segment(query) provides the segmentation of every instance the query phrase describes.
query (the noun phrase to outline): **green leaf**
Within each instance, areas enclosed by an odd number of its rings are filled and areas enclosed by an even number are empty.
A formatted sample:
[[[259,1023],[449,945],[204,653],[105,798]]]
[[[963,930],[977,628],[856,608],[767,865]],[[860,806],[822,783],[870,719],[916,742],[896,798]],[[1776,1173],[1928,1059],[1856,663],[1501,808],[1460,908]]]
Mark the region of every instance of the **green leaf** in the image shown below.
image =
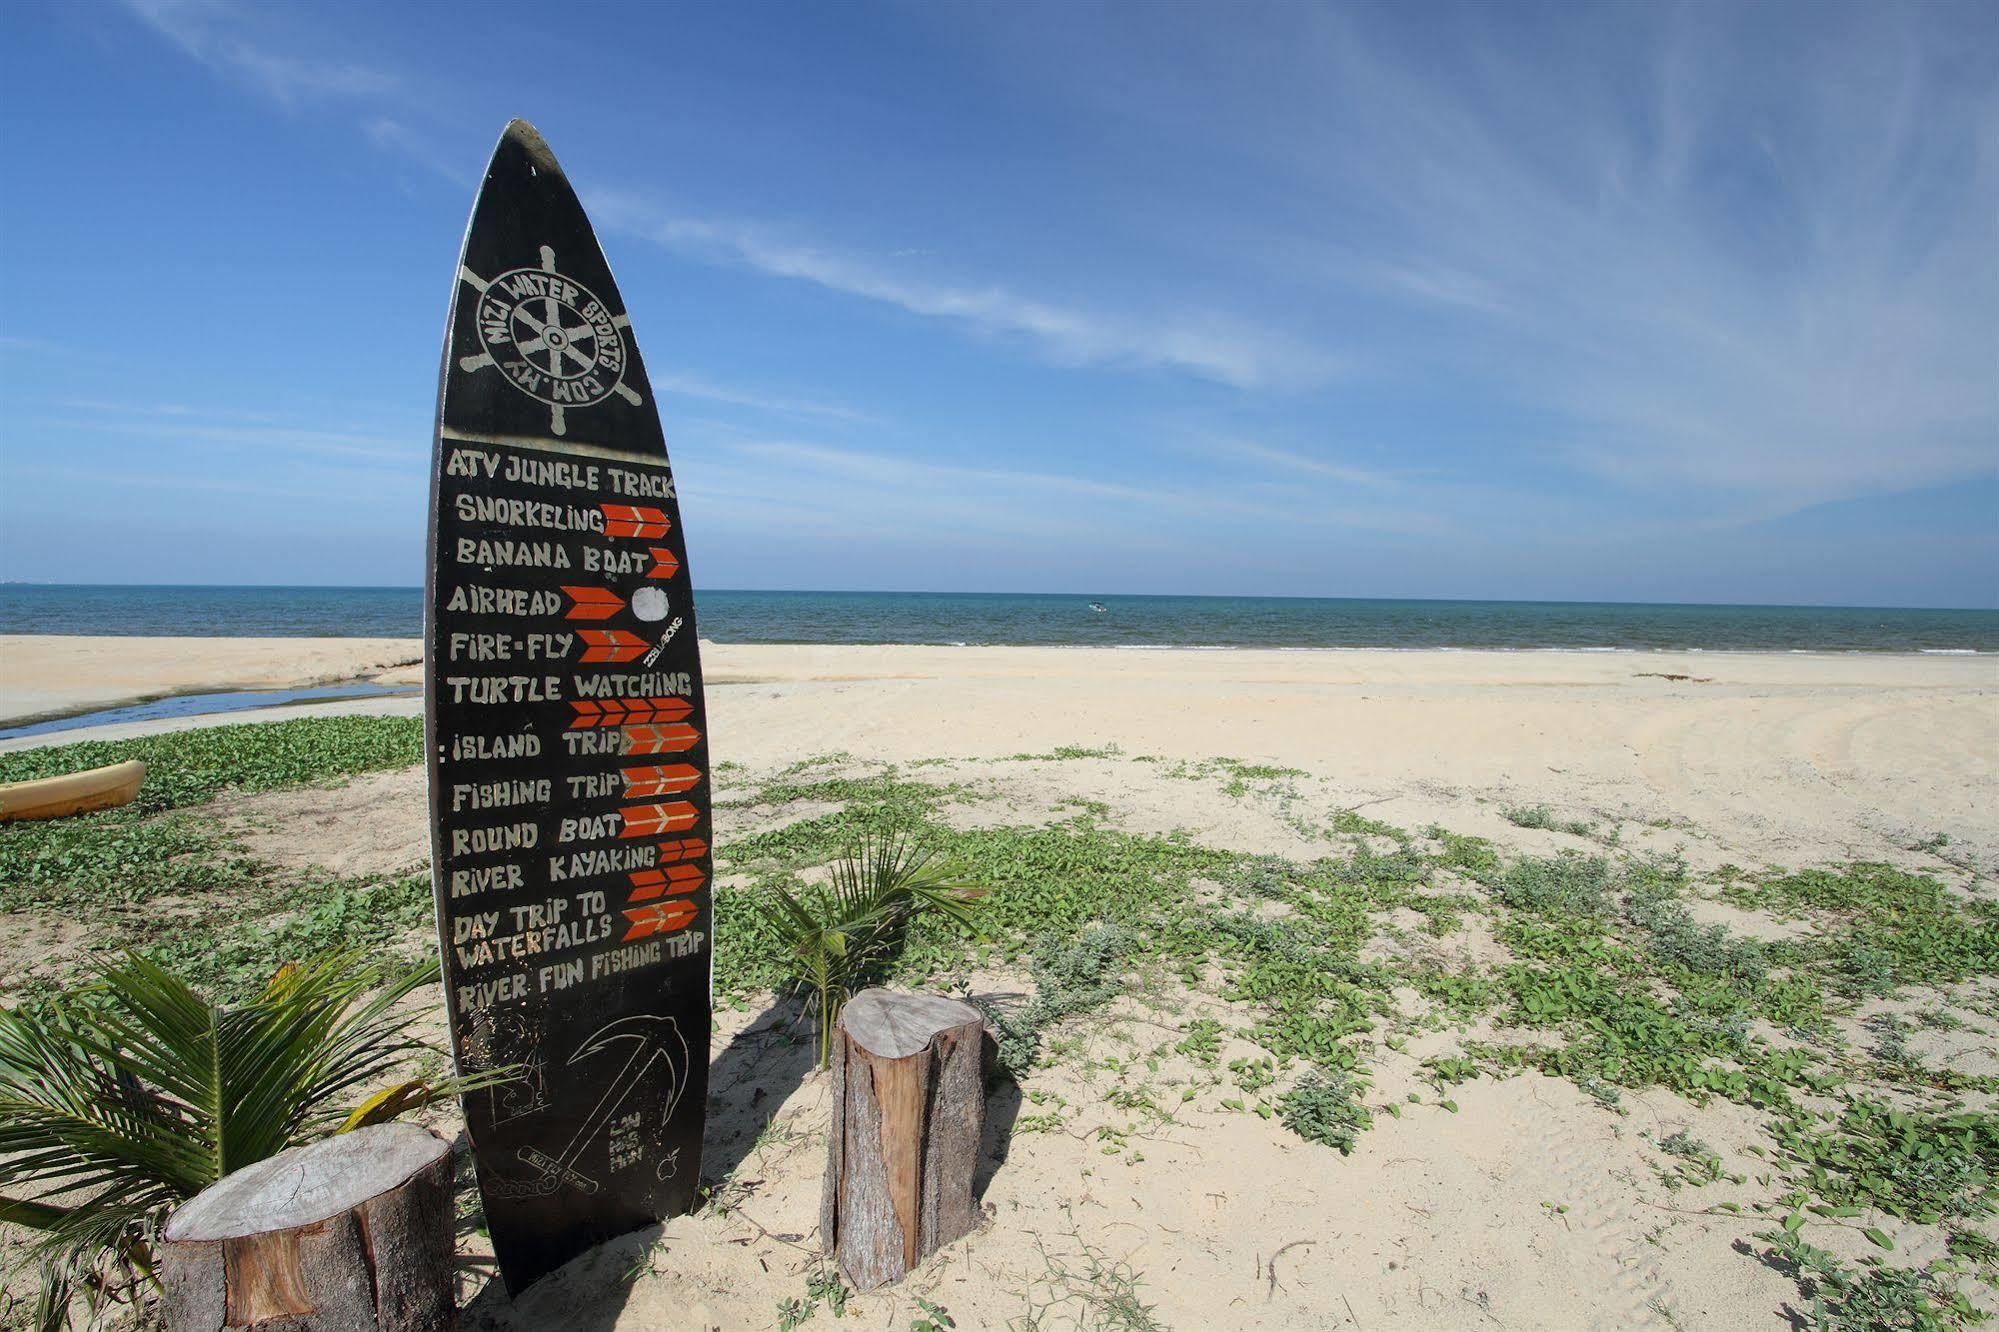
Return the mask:
[[[1867,1239],[1881,1249],[1892,1251],[1895,1247],[1893,1240],[1880,1229],[1873,1227],[1867,1227],[1862,1232]]]
[[[390,1122],[412,1109],[420,1108],[435,1099],[429,1084],[421,1080],[407,1080],[382,1089],[367,1098],[352,1111],[333,1132],[340,1135],[370,1125]]]

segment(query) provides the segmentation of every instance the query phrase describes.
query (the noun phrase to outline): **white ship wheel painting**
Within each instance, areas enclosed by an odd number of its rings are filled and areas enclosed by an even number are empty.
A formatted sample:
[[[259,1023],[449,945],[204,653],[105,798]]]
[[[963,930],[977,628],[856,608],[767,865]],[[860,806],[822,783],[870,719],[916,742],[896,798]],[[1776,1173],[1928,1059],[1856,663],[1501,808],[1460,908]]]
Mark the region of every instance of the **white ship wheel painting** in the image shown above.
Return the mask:
[[[552,434],[566,434],[566,410],[590,407],[615,394],[636,407],[644,398],[622,380],[629,357],[624,332],[630,321],[624,313],[613,314],[604,302],[580,282],[559,273],[553,248],[541,245],[539,267],[510,269],[489,280],[461,266],[458,278],[479,292],[475,320],[483,351],[460,359],[460,370],[471,372],[497,367],[512,386],[550,407]]]

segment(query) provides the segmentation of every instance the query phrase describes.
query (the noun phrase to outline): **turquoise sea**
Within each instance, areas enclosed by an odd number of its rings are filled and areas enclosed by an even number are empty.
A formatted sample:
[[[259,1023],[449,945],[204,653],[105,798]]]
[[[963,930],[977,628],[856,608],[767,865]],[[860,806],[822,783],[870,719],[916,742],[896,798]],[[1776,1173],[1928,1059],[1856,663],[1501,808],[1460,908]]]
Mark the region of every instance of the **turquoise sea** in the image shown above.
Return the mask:
[[[696,592],[701,637],[722,642],[992,644],[1325,649],[1351,648],[1781,651],[1999,653],[1999,611],[1604,603],[1089,595],[744,591],[716,589]],[[0,634],[417,637],[421,631],[421,592],[414,588],[80,586],[0,584]]]

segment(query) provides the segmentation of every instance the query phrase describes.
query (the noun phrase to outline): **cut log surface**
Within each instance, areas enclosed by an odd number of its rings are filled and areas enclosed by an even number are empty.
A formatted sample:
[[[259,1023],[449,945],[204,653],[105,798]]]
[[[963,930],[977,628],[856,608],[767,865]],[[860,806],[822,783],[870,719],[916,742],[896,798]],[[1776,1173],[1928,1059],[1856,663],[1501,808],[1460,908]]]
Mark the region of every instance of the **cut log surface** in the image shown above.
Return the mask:
[[[822,1212],[822,1241],[856,1289],[867,1290],[900,1279],[930,1253],[976,1228],[982,1218],[972,1192],[984,1126],[983,1019],[976,1009],[949,999],[872,989],[852,998],[841,1015],[832,1052],[833,1118]]]
[[[964,1003],[936,996],[896,994],[882,989],[870,989],[853,998],[843,1011],[839,1024],[849,1038],[870,1054],[885,1059],[902,1059],[925,1051],[940,1034],[970,1024],[983,1024],[982,1014]]]
[[[301,1332],[427,1332],[453,1326],[452,1161],[447,1141],[413,1124],[389,1124],[364,1128],[280,1153],[227,1176],[177,1210],[166,1225],[161,1246],[164,1323],[171,1332],[214,1332],[226,1328],[267,1328]]]

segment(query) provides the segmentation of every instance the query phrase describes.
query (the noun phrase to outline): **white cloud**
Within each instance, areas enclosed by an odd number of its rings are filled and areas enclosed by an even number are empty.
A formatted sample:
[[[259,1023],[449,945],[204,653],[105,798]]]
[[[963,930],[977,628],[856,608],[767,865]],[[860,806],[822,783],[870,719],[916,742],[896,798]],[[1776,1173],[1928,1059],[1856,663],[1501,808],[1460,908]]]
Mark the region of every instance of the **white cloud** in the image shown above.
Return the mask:
[[[0,351],[46,353],[60,353],[69,350],[64,344],[45,338],[29,335],[0,334]]]
[[[247,85],[270,100],[290,108],[311,100],[336,99],[379,101],[401,90],[401,81],[395,74],[371,65],[328,57],[296,54],[295,42],[283,36],[259,35],[257,28],[268,28],[276,11],[267,6],[245,6],[226,0],[120,0],[124,7],[186,54],[217,73]]]
[[[1326,460],[1237,438],[1215,441],[1213,446],[1237,455],[1293,472],[1302,473],[1349,485],[1368,487],[1385,487],[1398,485],[1397,478],[1384,472]]]
[[[455,161],[427,138],[400,121],[387,116],[372,116],[362,124],[363,133],[376,147],[405,158],[435,175],[453,184],[469,189],[478,183],[479,176]]]
[[[998,489],[1054,491],[1099,498],[1180,506],[1205,502],[1203,496],[1192,492],[1150,489],[1071,475],[935,463],[906,457],[799,442],[760,440],[731,444],[733,451],[766,461],[842,476],[881,487],[885,494],[907,493],[918,488],[955,488],[969,494]]]
[[[271,418],[245,413],[216,413],[217,419],[203,419],[173,406],[141,406],[126,408],[92,403],[93,409],[108,413],[95,419],[55,419],[30,422],[24,428],[86,434],[131,436],[162,439],[178,443],[250,448],[273,457],[300,452],[347,459],[402,470],[427,465],[432,445],[428,432],[405,439],[393,436],[282,425]]]
[[[180,403],[124,403],[95,399],[60,399],[56,405],[75,410],[119,416],[186,419],[201,418],[273,423],[282,419],[272,414],[231,408],[196,406]]]
[[[1177,224],[1210,255],[1253,256],[1244,281],[1285,284],[1366,339],[1371,364],[1499,423],[1488,466],[1560,464],[1677,504],[1697,494],[1711,511],[1754,513],[1989,476],[1999,464],[1999,261],[1999,83],[1991,79],[1991,29],[1978,5],[1778,5],[1611,7],[1536,16],[1484,5],[1450,11],[1449,21],[1403,7],[1286,6],[1247,26],[1227,4],[1150,8],[1146,43],[1130,43],[1124,10],[1003,7],[953,13],[991,64],[1104,133],[1179,145],[1189,177],[1225,166],[1233,186],[1224,199],[1180,192]]]
[[[870,530],[917,529],[948,538],[962,532],[1028,536],[1096,545],[1124,538],[1165,543],[1192,552],[1223,528],[1246,531],[1347,529],[1402,534],[1442,535],[1450,523],[1414,500],[1396,507],[1340,503],[1312,483],[1270,487],[1230,477],[1181,485],[1146,485],[1036,469],[966,465],[790,440],[728,440],[703,450],[699,462],[689,465],[685,449],[679,474],[683,490],[706,501],[722,493],[829,515],[836,522],[867,524]],[[1316,481],[1335,480],[1322,473],[1312,473]]]
[[[154,491],[171,490],[228,495],[251,495],[302,500],[382,503],[385,497],[379,486],[359,489],[343,489],[339,483],[355,480],[353,473],[329,468],[298,468],[289,473],[289,484],[236,476],[220,477],[190,475],[184,472],[113,471],[32,465],[15,469],[17,475],[77,482],[96,490],[108,488]]]
[[[1364,177],[1402,221],[1400,242],[1380,247],[1369,278],[1459,318],[1475,339],[1464,347],[1508,394],[1567,418],[1562,451],[1576,466],[1650,493],[1698,490],[1741,497],[1758,516],[1887,489],[1912,489],[1989,475],[1999,459],[1993,354],[1999,338],[1999,98],[1948,78],[1944,52],[1897,20],[1850,7],[1835,30],[1801,46],[1779,92],[1729,51],[1736,33],[1684,15],[1668,23],[1655,60],[1612,54],[1617,69],[1631,58],[1636,86],[1616,91],[1567,69],[1550,83],[1544,52],[1485,53],[1490,85],[1520,94],[1526,112],[1496,114],[1439,70],[1417,68],[1349,29],[1337,84],[1413,111],[1356,158],[1334,150],[1320,169]],[[1570,160],[1557,166],[1522,148],[1523,134],[1550,133]],[[1383,170],[1382,155],[1423,169]],[[1636,119],[1618,91],[1638,100]]]
[[[1244,390],[1309,388],[1350,371],[1350,362],[1300,339],[1218,310],[1108,310],[1029,296],[1004,283],[915,276],[864,258],[784,237],[769,226],[665,215],[629,195],[600,191],[586,201],[600,222],[622,226],[670,248],[741,265],[887,305],[988,336],[1026,342],[1054,363],[1066,366],[1180,372]],[[385,68],[298,52],[298,37],[273,31],[273,10],[221,0],[120,0],[125,7],[196,61],[288,108],[316,100],[346,100],[365,108],[357,128],[372,143],[456,184],[474,179],[387,107],[410,99],[403,79]],[[920,247],[900,247],[887,257],[893,264],[922,259]]]
[[[650,373],[650,378],[656,392],[664,397],[676,394],[788,415],[815,417],[855,424],[880,424],[881,418],[869,413],[834,403],[747,390],[714,382],[691,372]]]
[[[600,220],[684,253],[721,258],[776,276],[805,281],[835,291],[886,304],[919,316],[947,321],[986,335],[1026,340],[1059,365],[1181,371],[1240,389],[1295,388],[1322,384],[1349,368],[1339,357],[1224,313],[1174,311],[1154,317],[1111,313],[1025,296],[1002,284],[943,281],[892,272],[869,260],[788,239],[759,224],[698,219],[665,214],[627,193],[591,192],[587,204]]]

